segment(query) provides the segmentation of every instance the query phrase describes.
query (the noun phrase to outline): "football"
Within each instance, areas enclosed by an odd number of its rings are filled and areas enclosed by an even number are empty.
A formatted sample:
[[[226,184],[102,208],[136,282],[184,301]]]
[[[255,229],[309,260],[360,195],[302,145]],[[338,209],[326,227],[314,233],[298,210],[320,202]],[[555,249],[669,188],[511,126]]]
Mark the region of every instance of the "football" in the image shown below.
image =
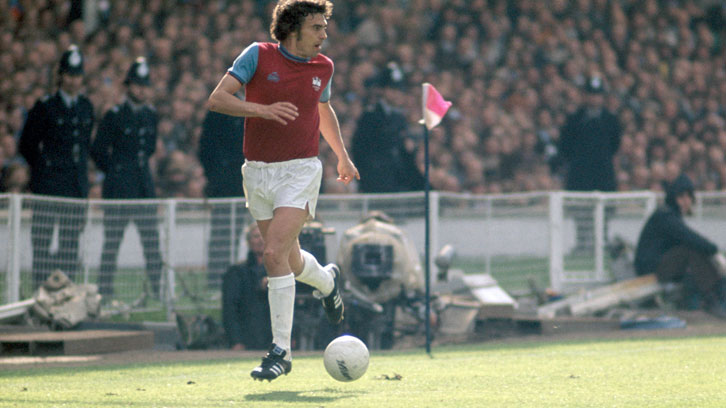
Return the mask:
[[[369,363],[369,352],[365,344],[359,339],[350,335],[343,335],[330,342],[326,348],[324,354],[324,364],[326,369],[330,376],[339,381],[344,382],[348,382],[356,380],[365,374]]]

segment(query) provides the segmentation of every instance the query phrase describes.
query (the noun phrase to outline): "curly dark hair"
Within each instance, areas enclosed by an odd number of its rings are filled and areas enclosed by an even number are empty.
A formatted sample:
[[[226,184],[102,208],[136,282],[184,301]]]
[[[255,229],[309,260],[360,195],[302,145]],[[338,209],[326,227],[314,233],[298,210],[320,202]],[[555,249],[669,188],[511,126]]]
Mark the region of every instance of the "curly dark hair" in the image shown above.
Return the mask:
[[[273,39],[280,42],[286,40],[291,32],[299,32],[306,17],[312,14],[323,14],[327,20],[332,15],[333,5],[330,0],[280,0],[273,11],[272,21],[270,27],[270,33]]]

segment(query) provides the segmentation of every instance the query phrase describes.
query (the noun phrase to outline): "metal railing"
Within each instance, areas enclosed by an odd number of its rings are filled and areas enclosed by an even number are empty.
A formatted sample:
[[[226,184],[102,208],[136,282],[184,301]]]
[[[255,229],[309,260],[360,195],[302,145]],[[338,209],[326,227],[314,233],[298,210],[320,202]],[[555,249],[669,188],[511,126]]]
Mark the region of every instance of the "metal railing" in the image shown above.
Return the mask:
[[[222,274],[229,265],[246,258],[247,246],[241,237],[243,228],[252,221],[242,199],[84,200],[17,194],[1,194],[0,199],[0,304],[14,303],[31,297],[39,278],[54,268],[64,269],[77,283],[101,283],[101,276],[113,270],[112,293],[106,296],[104,307],[120,304],[133,311],[161,311],[168,319],[175,309],[221,308],[219,290]],[[431,255],[445,244],[452,244],[458,253],[453,266],[469,273],[490,273],[504,289],[524,290],[531,279],[561,292],[612,281],[606,245],[616,235],[634,246],[644,222],[663,197],[653,192],[608,193],[537,192],[516,194],[480,195],[433,192],[430,196]],[[363,214],[371,210],[384,210],[408,233],[420,254],[424,254],[425,206],[423,193],[366,195],[322,195],[318,202],[317,219],[336,233],[325,236],[328,261],[336,260],[338,243],[344,231],[358,223]],[[717,243],[726,243],[726,192],[696,194],[695,216],[687,221]],[[154,258],[156,250],[161,261],[161,277],[155,283],[154,266],[146,262],[147,257]],[[46,253],[37,249],[39,243],[48,244]],[[119,240],[113,245],[108,244],[109,238]],[[70,238],[77,239],[77,250],[73,244]],[[117,233],[107,233],[113,225]],[[107,252],[118,247],[116,255]]]

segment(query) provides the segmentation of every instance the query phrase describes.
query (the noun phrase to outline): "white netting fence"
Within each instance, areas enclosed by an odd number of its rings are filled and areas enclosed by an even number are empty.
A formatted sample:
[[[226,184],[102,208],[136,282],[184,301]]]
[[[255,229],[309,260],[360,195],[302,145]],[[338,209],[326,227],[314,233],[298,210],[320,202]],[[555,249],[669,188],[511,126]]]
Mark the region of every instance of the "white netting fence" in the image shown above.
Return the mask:
[[[0,197],[0,305],[32,297],[35,285],[56,268],[63,270],[77,282],[98,284],[105,295],[105,307],[119,302],[136,311],[161,312],[158,318],[169,318],[170,311],[220,307],[220,275],[231,265],[247,257],[247,250],[242,231],[252,221],[242,199],[182,200],[77,200],[13,194]],[[444,244],[453,244],[457,253],[453,267],[472,273],[491,273],[506,290],[516,294],[529,290],[530,284],[565,291],[613,280],[607,247],[617,236],[633,247],[646,218],[663,197],[653,193],[593,193],[539,192],[482,196],[448,193],[432,193],[430,203],[430,249],[432,258]],[[355,225],[367,211],[384,210],[407,232],[423,257],[425,240],[425,201],[422,193],[372,195],[322,195],[318,205],[318,220],[336,233],[325,235],[326,261],[336,260],[339,240],[346,229]],[[726,192],[697,194],[695,214],[688,222],[719,245],[726,243]]]

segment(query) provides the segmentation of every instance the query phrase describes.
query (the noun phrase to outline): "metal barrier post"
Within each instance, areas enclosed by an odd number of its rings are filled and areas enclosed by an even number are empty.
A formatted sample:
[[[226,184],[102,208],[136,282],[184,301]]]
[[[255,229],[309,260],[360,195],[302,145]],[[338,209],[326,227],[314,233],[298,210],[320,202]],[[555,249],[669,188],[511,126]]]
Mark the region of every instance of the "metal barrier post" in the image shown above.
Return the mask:
[[[561,291],[563,287],[564,260],[563,249],[563,192],[552,192],[549,196],[549,232],[550,240],[549,244],[550,248],[549,255],[549,267],[550,285],[556,291]]]
[[[168,321],[174,321],[175,279],[175,260],[174,256],[175,252],[176,216],[176,200],[169,198],[166,202],[166,210],[164,220],[164,227],[166,232],[165,241],[165,248],[166,252],[163,256],[164,262],[164,273],[166,285],[163,291],[163,295],[164,306],[166,310],[166,316]]]
[[[596,193],[596,202],[594,210],[594,234],[595,232],[594,243],[595,269],[595,278],[597,282],[602,282],[606,281],[604,263],[604,249],[606,237],[605,236],[605,205],[604,203],[606,199],[601,193]]]
[[[6,282],[6,303],[13,303],[20,301],[20,262],[21,252],[20,233],[22,209],[22,196],[19,194],[11,194],[10,199],[8,226],[9,235],[8,250],[8,256]]]

